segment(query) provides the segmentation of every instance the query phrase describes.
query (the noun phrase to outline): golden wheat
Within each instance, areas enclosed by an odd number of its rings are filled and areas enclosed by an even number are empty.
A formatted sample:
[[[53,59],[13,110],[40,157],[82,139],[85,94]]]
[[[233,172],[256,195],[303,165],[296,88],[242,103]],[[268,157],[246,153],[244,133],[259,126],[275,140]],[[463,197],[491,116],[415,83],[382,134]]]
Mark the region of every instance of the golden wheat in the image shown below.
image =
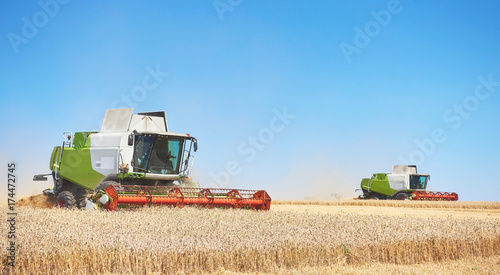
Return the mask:
[[[20,274],[135,273],[195,273],[213,272],[221,268],[233,271],[270,271],[308,266],[326,266],[337,263],[385,263],[408,264],[456,259],[473,256],[500,255],[500,219],[485,219],[445,217],[428,217],[311,213],[278,212],[272,211],[266,212],[235,210],[154,207],[131,211],[118,211],[114,212],[44,209],[19,207],[17,231],[18,245],[16,267],[11,272]],[[4,233],[0,239],[0,251],[6,251],[7,237]],[[0,223],[0,230],[7,233],[7,223]]]
[[[411,201],[389,200],[368,200],[347,199],[343,200],[273,200],[272,205],[317,205],[340,206],[378,206],[395,207],[418,208],[444,208],[467,209],[500,209],[500,202],[480,201]]]

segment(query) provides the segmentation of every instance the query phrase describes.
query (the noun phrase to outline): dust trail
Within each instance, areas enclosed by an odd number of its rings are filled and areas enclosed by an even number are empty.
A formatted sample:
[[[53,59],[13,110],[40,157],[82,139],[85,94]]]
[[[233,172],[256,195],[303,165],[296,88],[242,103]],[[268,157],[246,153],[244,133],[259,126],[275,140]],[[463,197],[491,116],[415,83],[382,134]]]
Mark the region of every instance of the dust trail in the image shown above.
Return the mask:
[[[351,168],[344,165],[333,162],[326,157],[320,156],[311,158],[318,160],[313,163],[309,163],[301,161],[292,163],[289,167],[288,172],[284,172],[281,178],[275,180],[271,188],[271,192],[278,195],[274,199],[327,200],[337,200],[354,198],[358,196],[355,190],[359,185],[359,176]],[[312,157],[294,157],[294,159],[309,159]]]
[[[56,203],[55,202],[55,198],[51,196],[49,196],[42,194],[37,194],[39,195],[35,195],[23,198],[19,200],[15,203],[19,206],[28,206],[40,208],[51,208],[55,207]]]

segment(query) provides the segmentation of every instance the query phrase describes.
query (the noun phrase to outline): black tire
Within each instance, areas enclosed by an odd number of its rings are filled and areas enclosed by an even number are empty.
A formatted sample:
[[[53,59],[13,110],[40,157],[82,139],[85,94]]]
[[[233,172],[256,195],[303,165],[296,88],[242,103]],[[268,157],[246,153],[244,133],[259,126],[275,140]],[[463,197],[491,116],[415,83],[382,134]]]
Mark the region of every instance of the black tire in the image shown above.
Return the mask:
[[[76,201],[74,195],[69,191],[61,191],[57,197],[56,202],[56,207],[60,209],[70,209],[75,207],[76,205]]]
[[[378,195],[376,194],[378,193],[370,193],[369,195],[364,198],[372,200],[378,200],[380,199]]]
[[[56,193],[62,191],[73,191],[73,184],[70,182],[59,176],[59,178],[60,179],[56,180],[56,176],[55,172],[52,172],[52,176],[54,181],[54,190]]]
[[[87,193],[87,191],[85,189],[78,187],[75,186],[73,193],[73,194],[75,198],[77,207],[80,209],[84,208],[85,206],[85,196]]]
[[[394,198],[396,200],[406,200],[408,199],[408,195],[405,193],[401,193],[397,194]]]
[[[100,183],[92,190],[95,192],[102,190],[105,190],[108,186],[113,185],[118,183],[114,181],[104,181]]]

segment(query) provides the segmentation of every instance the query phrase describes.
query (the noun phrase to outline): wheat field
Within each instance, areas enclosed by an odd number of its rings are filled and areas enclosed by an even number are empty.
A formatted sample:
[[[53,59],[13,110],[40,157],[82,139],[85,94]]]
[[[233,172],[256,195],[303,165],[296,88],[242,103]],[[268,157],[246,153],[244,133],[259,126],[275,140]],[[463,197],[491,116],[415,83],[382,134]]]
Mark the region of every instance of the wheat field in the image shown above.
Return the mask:
[[[334,211],[338,207],[333,201],[329,204],[323,203],[322,207],[331,208],[332,212],[308,210],[300,211],[306,203],[282,202],[267,212],[246,210],[154,207],[130,211],[118,211],[114,212],[46,209],[30,207],[18,207],[17,235],[18,242],[16,266],[4,270],[14,274],[155,274],[231,272],[259,272],[288,273],[294,270],[317,273],[319,269],[329,273],[331,266],[364,267],[362,266],[428,264],[482,257],[498,257],[500,253],[500,226],[499,203],[477,203],[476,211],[488,211],[489,215],[484,217],[455,215],[451,212],[441,216],[417,216],[409,214],[395,215],[381,211],[367,214]],[[469,202],[455,202],[452,208],[458,211],[475,209]],[[391,206],[396,211],[409,207],[412,202],[404,201]],[[7,235],[2,233],[0,251],[6,251]],[[7,232],[7,223],[0,223],[0,231]]]
[[[500,210],[500,202],[482,201],[418,201],[404,200],[406,201],[398,200],[372,200],[350,199],[344,199],[342,200],[273,200],[273,205],[317,205],[340,206],[377,206],[413,208],[438,208],[445,209],[449,208],[454,209],[495,209]]]

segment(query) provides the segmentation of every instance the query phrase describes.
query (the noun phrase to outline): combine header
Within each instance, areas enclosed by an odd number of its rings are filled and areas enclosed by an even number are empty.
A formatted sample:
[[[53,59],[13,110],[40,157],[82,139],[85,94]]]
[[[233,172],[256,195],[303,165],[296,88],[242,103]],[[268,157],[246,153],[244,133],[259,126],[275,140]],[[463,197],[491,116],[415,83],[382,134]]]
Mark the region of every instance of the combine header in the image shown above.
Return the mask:
[[[423,190],[418,191],[418,190],[411,193],[411,198],[414,200],[440,200],[457,201],[458,199],[458,194],[457,194],[453,192],[451,193],[447,192],[441,193],[443,192],[422,191]]]
[[[181,207],[185,205],[193,205],[209,207],[244,208],[259,210],[269,210],[272,198],[263,190],[249,190],[200,188],[188,175],[194,159],[192,151],[196,152],[198,147],[196,138],[189,135],[178,134],[168,131],[167,121],[165,112],[150,112],[133,114],[133,108],[108,110],[100,132],[65,132],[63,146],[56,146],[53,150],[50,161],[51,174],[35,175],[33,180],[47,181],[47,176],[53,176],[54,187],[44,191],[45,195],[55,195],[58,208],[89,208],[100,207],[110,210],[114,210],[121,206],[167,205]]]
[[[361,189],[364,194],[359,196],[360,199],[390,199],[403,200],[407,199],[416,200],[434,200],[457,201],[459,196],[455,193],[443,192],[436,192],[426,191],[427,183],[430,177],[428,174],[418,174],[416,165],[393,165],[393,173],[375,173],[370,179],[366,178],[362,179],[361,184]]]
[[[104,203],[103,208],[110,210],[115,210],[120,205],[168,205],[182,208],[185,205],[190,205],[203,206],[209,208],[217,207],[234,208],[250,208],[256,210],[269,210],[270,206],[271,200],[267,193],[263,190],[257,191],[250,190],[203,188],[198,188],[157,186],[147,187],[149,186],[125,185],[111,185],[106,188],[103,195],[98,199]]]

